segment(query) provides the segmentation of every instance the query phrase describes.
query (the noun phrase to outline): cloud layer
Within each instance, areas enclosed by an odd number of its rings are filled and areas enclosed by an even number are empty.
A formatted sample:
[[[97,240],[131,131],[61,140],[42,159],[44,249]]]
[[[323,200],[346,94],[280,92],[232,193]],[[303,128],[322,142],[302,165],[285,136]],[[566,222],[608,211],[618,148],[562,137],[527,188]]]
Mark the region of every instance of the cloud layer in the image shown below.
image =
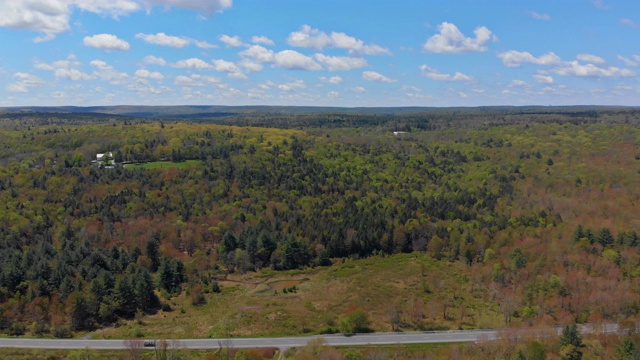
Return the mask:
[[[431,36],[423,45],[423,50],[432,53],[452,53],[450,54],[477,52],[483,52],[488,50],[487,43],[493,38],[495,42],[495,38],[490,30],[483,26],[479,27],[474,30],[475,38],[467,37],[460,31],[456,25],[447,22],[443,22],[438,27],[441,33]]]

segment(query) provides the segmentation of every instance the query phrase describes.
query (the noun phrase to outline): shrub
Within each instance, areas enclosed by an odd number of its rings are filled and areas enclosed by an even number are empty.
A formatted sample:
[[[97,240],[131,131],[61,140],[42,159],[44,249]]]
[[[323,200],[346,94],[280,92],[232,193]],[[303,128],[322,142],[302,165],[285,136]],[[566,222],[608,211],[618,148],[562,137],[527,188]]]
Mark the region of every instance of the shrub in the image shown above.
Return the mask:
[[[190,291],[191,304],[195,306],[206,304],[206,299],[202,291],[202,286],[199,284],[194,284]]]
[[[9,335],[14,336],[20,336],[24,335],[26,330],[25,325],[20,322],[14,322],[8,330]]]

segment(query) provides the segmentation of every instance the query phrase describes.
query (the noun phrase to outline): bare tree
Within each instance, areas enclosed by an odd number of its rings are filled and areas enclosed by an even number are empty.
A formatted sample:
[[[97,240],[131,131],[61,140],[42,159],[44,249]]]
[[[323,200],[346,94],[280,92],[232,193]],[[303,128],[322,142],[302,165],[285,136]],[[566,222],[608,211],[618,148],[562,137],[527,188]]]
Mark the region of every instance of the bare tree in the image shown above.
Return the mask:
[[[143,355],[144,341],[137,339],[126,339],[128,340],[124,340],[124,345],[126,349],[127,349],[129,353],[129,357],[134,360],[142,359]]]
[[[401,314],[402,310],[401,310],[399,305],[397,304],[392,304],[387,310],[387,317],[389,322],[391,326],[392,331],[395,331],[399,329],[401,322]]]
[[[413,298],[410,303],[411,303],[411,315],[416,324],[418,324],[423,320],[424,314],[424,300],[421,298]]]

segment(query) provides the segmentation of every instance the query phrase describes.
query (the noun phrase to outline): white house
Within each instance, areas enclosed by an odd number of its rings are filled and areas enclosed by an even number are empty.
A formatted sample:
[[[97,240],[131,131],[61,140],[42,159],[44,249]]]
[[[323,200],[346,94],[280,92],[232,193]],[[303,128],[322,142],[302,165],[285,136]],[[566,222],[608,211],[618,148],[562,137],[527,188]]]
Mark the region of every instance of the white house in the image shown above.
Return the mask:
[[[106,159],[112,159],[113,157],[112,151],[107,153],[98,153],[96,156],[96,161],[99,162],[103,161]]]

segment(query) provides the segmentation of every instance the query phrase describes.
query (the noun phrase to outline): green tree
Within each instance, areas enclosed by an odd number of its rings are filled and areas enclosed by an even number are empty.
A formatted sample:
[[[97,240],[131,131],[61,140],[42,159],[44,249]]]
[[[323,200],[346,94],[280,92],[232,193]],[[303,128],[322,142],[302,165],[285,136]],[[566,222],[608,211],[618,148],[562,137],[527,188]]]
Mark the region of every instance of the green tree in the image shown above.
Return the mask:
[[[640,360],[640,351],[639,353],[635,344],[631,338],[625,337],[622,343],[618,346],[617,351],[617,355],[618,355],[617,359],[622,360]]]
[[[564,326],[560,340],[560,344],[561,348],[560,353],[562,359],[571,360],[578,360],[582,359],[583,352],[582,354],[581,348],[584,347],[580,333],[576,324]]]
[[[368,316],[366,312],[362,309],[358,309],[346,315],[341,321],[340,324],[340,328],[343,333],[348,334],[367,332],[369,331],[370,321]]]
[[[517,270],[525,267],[526,265],[527,260],[524,254],[521,249],[522,248],[516,247],[512,253],[511,253],[510,257],[512,261],[512,265],[514,270]]]
[[[134,290],[137,302],[137,306],[141,309],[147,311],[157,308],[159,305],[159,300],[154,291],[153,279],[147,269],[143,267],[138,267],[136,271],[134,284]]]
[[[573,234],[573,241],[576,242],[581,241],[579,240],[585,237],[585,236],[583,228],[581,224],[579,224]]]
[[[145,254],[151,262],[151,271],[156,272],[160,265],[159,241],[155,237],[148,240],[146,244],[145,250]]]
[[[615,240],[611,232],[608,228],[604,228],[598,233],[597,238],[597,240],[604,248],[613,244]]]
[[[70,310],[71,318],[71,326],[74,331],[90,329],[93,325],[93,318],[88,300],[83,293],[77,292],[73,292],[69,297]]]

